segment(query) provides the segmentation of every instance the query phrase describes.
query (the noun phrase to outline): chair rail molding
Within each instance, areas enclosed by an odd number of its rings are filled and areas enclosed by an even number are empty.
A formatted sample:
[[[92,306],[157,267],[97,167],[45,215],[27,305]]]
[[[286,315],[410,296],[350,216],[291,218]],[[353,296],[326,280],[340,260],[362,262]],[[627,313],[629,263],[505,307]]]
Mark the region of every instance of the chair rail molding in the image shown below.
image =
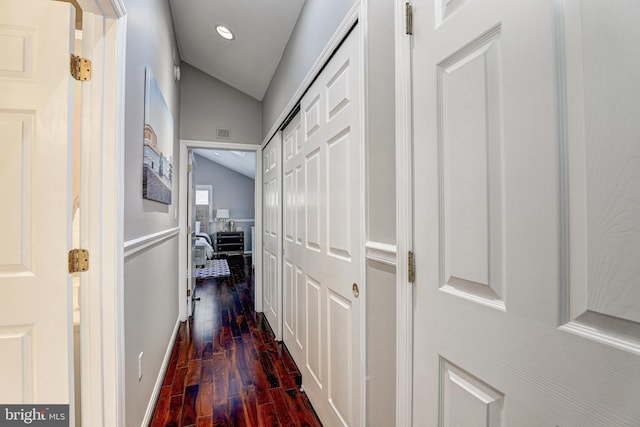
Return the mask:
[[[367,241],[365,244],[366,259],[370,261],[374,261],[378,262],[395,267],[396,267],[397,263],[397,246],[395,245],[379,242],[371,241]]]
[[[179,227],[176,227],[154,233],[134,239],[124,242],[124,257],[125,259],[134,254],[164,241],[179,234]]]

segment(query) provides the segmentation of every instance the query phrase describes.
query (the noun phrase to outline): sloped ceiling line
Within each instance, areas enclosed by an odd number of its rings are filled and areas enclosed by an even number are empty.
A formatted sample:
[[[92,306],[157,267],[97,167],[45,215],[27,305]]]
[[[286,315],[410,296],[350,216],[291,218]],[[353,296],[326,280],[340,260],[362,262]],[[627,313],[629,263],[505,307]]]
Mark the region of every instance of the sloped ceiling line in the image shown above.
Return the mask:
[[[181,59],[204,72],[260,101],[262,100],[283,53],[297,20],[305,0],[262,0],[258,1],[244,0],[225,1],[221,0],[169,0]],[[234,40],[226,41],[215,32],[216,24],[221,24],[232,30],[235,36]]]

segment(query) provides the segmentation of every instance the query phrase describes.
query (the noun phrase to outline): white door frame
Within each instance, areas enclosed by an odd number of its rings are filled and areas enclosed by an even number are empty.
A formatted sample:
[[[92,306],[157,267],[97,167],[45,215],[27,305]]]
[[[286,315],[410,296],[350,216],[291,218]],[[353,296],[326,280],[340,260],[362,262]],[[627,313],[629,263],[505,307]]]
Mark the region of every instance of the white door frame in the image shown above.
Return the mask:
[[[178,289],[179,295],[179,319],[184,322],[187,318],[187,298],[186,294],[187,286],[187,232],[187,177],[188,151],[192,149],[212,149],[246,151],[252,151],[256,153],[256,166],[254,198],[255,214],[255,244],[257,248],[262,248],[262,177],[261,173],[262,167],[261,146],[256,144],[236,143],[217,141],[208,141],[186,140],[180,139],[179,202],[179,276],[185,279],[179,281]],[[262,312],[262,256],[261,251],[254,251],[255,261],[254,286],[255,292],[254,299],[256,312]]]
[[[395,5],[395,63],[396,159],[396,237],[397,241],[396,296],[396,427],[410,427],[412,423],[413,329],[413,285],[408,278],[408,252],[413,250],[413,155],[412,144],[411,51],[411,36],[405,33],[405,1],[396,0]]]
[[[125,403],[124,392],[123,266],[124,254],[123,226],[124,218],[124,129],[126,34],[126,11],[123,0],[78,0],[83,12],[83,56],[92,60],[92,79],[82,85],[82,102],[81,231],[81,247],[89,249],[91,263],[88,272],[81,274],[81,366],[82,424],[96,426],[124,426]]]
[[[193,315],[193,306],[195,295],[195,271],[193,271],[196,266],[194,258],[195,240],[190,240],[195,237],[196,230],[195,223],[195,190],[196,186],[195,181],[195,177],[196,169],[194,165],[195,161],[195,155],[192,151],[188,150],[187,155],[187,166],[186,189],[185,194],[187,198],[186,209],[186,217],[187,241],[186,247],[187,283],[186,312],[187,318]],[[192,227],[190,231],[188,227]]]

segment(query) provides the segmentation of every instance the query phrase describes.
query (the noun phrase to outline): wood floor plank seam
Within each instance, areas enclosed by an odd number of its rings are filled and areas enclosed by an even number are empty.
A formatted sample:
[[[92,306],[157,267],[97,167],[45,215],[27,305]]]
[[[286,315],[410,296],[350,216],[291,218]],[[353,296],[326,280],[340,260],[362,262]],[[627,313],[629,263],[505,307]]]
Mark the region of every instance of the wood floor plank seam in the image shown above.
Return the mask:
[[[272,330],[263,315],[254,311],[254,286],[250,259],[238,256],[228,258],[231,277],[197,280],[195,297],[199,299],[196,303],[192,319],[180,326],[150,426],[155,427],[275,426],[318,427],[322,425],[305,393],[300,390],[302,379],[301,374],[283,343],[276,341]]]

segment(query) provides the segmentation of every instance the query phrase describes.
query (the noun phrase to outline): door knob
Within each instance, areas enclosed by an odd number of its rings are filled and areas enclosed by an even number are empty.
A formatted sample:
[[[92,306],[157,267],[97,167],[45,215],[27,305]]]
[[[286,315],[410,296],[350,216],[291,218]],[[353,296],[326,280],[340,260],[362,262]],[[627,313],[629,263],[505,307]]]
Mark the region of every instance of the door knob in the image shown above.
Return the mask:
[[[357,284],[358,283],[353,283],[352,288],[352,290],[354,297],[358,298],[359,296],[359,288]]]

